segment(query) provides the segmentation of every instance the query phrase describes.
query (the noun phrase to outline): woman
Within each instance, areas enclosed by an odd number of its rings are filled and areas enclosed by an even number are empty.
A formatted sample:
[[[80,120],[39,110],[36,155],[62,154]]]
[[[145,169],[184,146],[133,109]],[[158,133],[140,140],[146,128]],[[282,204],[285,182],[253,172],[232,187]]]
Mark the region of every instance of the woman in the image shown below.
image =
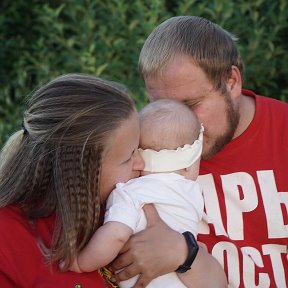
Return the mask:
[[[137,151],[139,140],[139,119],[133,101],[125,90],[120,85],[91,76],[79,74],[71,74],[56,78],[36,91],[29,100],[27,109],[24,114],[23,129],[12,135],[2,150],[0,164],[0,287],[107,287],[107,283],[98,272],[85,273],[61,272],[58,267],[59,260],[64,261],[68,267],[78,251],[82,249],[102,222],[102,208],[107,197],[117,182],[125,182],[132,178],[139,176],[139,172],[143,167],[143,162]]]

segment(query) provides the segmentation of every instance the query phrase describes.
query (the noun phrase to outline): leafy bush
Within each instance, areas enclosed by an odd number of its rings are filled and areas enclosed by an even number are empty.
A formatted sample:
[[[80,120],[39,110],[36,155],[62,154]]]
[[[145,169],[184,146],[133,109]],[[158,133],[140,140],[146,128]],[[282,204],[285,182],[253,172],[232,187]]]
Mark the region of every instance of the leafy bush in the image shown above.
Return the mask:
[[[288,61],[286,36],[288,27],[287,0],[264,1],[260,0],[247,2],[219,0],[218,1],[176,0],[163,1],[157,0],[116,0],[102,1],[98,0],[52,1],[21,0],[15,1],[3,0],[0,5],[0,64],[0,147],[12,132],[20,128],[25,97],[38,86],[60,74],[74,72],[90,73],[126,84],[131,90],[139,108],[146,103],[145,88],[138,75],[137,66],[139,52],[146,37],[159,23],[172,16],[179,15],[196,15],[205,17],[217,23],[231,32],[239,38],[239,46],[246,65],[246,73],[245,86],[255,91],[288,102],[288,87],[287,83]]]

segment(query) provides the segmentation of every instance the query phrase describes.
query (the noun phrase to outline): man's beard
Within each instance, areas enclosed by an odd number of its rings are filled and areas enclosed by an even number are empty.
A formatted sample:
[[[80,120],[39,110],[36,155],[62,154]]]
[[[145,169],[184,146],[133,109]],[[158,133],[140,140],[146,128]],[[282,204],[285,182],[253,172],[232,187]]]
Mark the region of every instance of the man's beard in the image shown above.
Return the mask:
[[[228,127],[224,134],[219,136],[215,139],[212,147],[204,154],[202,154],[202,160],[206,160],[210,159],[215,155],[228,143],[232,140],[236,130],[239,123],[240,116],[239,111],[239,107],[234,107],[230,96],[227,92],[223,95],[225,97],[226,107],[226,117],[228,125]]]

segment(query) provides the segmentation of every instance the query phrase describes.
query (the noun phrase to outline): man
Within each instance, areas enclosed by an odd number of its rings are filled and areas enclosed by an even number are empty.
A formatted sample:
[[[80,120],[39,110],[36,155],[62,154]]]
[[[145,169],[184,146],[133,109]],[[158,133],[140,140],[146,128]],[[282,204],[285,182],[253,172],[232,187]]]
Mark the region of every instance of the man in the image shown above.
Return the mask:
[[[150,101],[164,98],[175,99],[186,103],[196,114],[205,127],[204,142],[199,181],[203,188],[206,214],[203,219],[198,239],[219,262],[225,270],[230,287],[288,287],[288,261],[287,257],[288,233],[288,105],[276,100],[257,95],[251,91],[242,89],[244,67],[233,36],[222,28],[204,18],[189,16],[181,16],[169,19],[158,26],[147,39],[141,51],[139,62],[140,71],[145,81]],[[131,244],[126,248],[127,252],[114,264],[120,266],[129,265],[119,277],[131,277],[131,274],[142,272],[142,284],[146,285],[150,277],[157,276],[173,266],[170,259],[154,266],[155,261],[148,258],[148,242],[154,242],[153,258],[165,257],[162,247],[154,238],[148,241],[148,236],[138,235],[139,239],[132,239]],[[141,251],[145,253],[144,260],[136,260],[139,249],[133,243],[142,241]],[[164,246],[173,245],[174,238],[167,232]],[[165,252],[176,257],[177,248]],[[161,220],[151,225],[156,227]],[[129,253],[135,255],[129,259]]]

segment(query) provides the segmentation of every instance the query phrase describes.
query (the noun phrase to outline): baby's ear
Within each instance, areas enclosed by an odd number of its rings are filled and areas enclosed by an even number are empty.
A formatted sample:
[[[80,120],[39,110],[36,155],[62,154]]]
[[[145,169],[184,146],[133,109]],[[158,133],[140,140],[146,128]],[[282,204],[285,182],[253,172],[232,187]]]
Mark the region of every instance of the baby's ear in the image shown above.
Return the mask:
[[[180,170],[180,174],[185,177],[188,175],[191,170],[191,165],[190,167],[184,168]]]
[[[182,169],[187,173],[189,173],[191,171],[192,167],[193,166],[189,166],[189,167]]]
[[[198,169],[196,164],[196,167],[194,164],[189,167],[182,169],[183,171],[181,174],[187,179],[195,181],[197,179],[199,172],[199,167]]]

